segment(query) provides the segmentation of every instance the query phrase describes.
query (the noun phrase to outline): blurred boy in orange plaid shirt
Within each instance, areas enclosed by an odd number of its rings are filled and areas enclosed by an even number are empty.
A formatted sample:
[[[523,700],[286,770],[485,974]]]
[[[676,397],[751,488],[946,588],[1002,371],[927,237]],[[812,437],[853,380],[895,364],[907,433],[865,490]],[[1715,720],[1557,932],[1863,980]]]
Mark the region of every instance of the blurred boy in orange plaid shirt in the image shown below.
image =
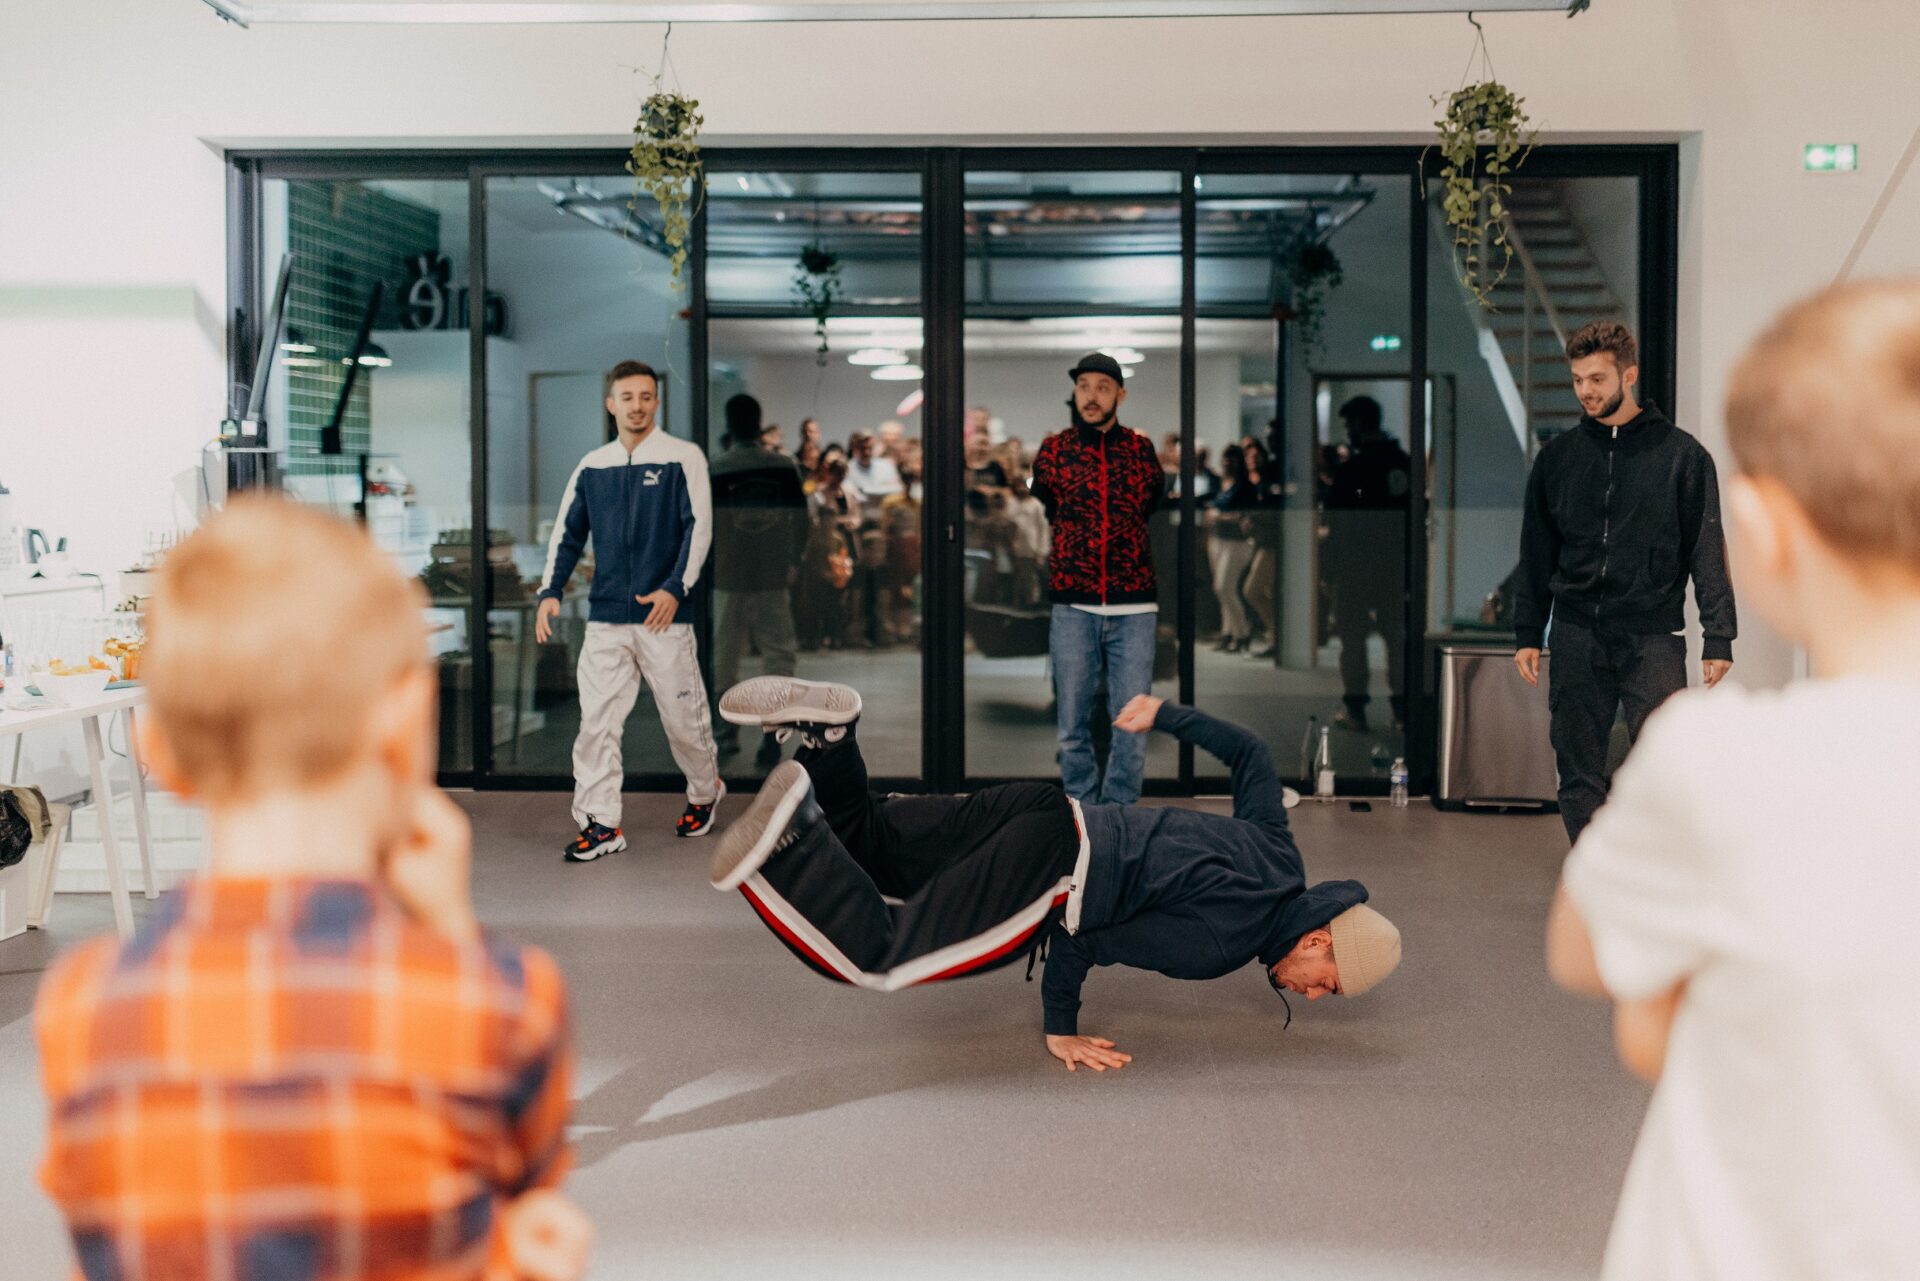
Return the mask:
[[[432,785],[435,696],[418,593],[357,529],[280,499],[240,499],[170,555],[150,609],[144,756],[165,786],[204,804],[211,852],[206,874],[165,899],[132,940],[96,939],[62,958],[45,980],[35,1013],[52,1116],[42,1182],[66,1215],[87,1281],[206,1277],[232,1281],[571,1281],[583,1273],[591,1227],[555,1189],[566,1171],[572,1061],[562,976],[549,956],[481,933],[469,896],[470,832],[464,813]]]

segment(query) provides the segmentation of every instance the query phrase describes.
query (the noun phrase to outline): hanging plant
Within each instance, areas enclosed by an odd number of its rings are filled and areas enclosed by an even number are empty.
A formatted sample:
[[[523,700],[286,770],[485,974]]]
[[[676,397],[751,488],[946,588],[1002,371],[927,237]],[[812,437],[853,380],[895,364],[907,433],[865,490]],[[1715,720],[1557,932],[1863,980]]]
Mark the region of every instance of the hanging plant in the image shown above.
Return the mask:
[[[646,98],[633,128],[634,139],[627,168],[636,181],[636,197],[629,210],[637,209],[640,192],[652,197],[661,212],[664,239],[669,250],[672,288],[677,291],[686,289],[683,277],[693,216],[706,190],[705,173],[697,137],[705,119],[698,113],[699,101],[661,89],[656,79],[654,92]]]
[[[816,239],[802,250],[796,264],[793,287],[796,300],[813,319],[818,343],[815,362],[822,366],[826,365],[829,348],[827,322],[840,296],[842,287],[840,258]]]
[[[1343,278],[1342,265],[1333,250],[1323,242],[1310,241],[1301,246],[1293,256],[1288,272],[1291,289],[1290,310],[1306,348],[1317,358],[1321,353],[1326,300],[1331,290],[1339,286]]]
[[[1513,257],[1507,222],[1512,187],[1510,179],[1529,155],[1537,135],[1524,109],[1524,100],[1496,80],[1488,80],[1457,90],[1447,100],[1436,143],[1446,161],[1440,175],[1444,184],[1443,212],[1452,236],[1456,270],[1462,283],[1485,308],[1492,310],[1491,292],[1506,277]]]
[[[1459,88],[1450,95],[1431,99],[1436,107],[1445,105],[1435,144],[1443,154],[1443,213],[1452,235],[1456,274],[1484,309],[1492,310],[1491,292],[1507,275],[1514,254],[1508,236],[1511,178],[1528,157],[1538,135],[1524,109],[1524,100],[1498,81],[1486,43],[1484,27],[1468,12],[1477,39]],[[1475,83],[1467,84],[1477,58],[1479,77]],[[1587,7],[1578,3],[1568,14],[1573,17]]]

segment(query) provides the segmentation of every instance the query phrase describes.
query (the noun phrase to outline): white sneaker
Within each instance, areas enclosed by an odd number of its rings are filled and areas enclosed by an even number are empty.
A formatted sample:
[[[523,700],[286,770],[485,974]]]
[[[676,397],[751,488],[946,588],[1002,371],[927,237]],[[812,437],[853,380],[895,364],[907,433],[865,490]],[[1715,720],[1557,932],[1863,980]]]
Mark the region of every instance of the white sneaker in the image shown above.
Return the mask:
[[[787,725],[840,726],[850,724],[861,715],[862,703],[859,692],[844,684],[803,680],[795,677],[770,675],[751,678],[728,689],[719,700],[720,717],[732,724],[771,727]]]
[[[811,780],[803,765],[789,759],[771,770],[745,814],[734,820],[722,836],[710,864],[710,883],[718,890],[735,890],[764,865],[769,857],[800,837],[805,828],[824,822],[824,816],[813,801]]]

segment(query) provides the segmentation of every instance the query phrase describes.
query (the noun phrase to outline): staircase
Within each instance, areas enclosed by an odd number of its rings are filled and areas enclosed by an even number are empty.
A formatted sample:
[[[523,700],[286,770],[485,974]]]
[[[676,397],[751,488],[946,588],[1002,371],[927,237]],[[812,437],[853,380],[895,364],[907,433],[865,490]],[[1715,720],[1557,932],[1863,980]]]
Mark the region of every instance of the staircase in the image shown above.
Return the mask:
[[[1581,412],[1572,394],[1564,340],[1589,322],[1602,319],[1629,320],[1599,269],[1581,229],[1564,206],[1557,181],[1517,179],[1509,198],[1510,241],[1515,251],[1509,274],[1490,294],[1496,311],[1488,319],[1524,406],[1529,459],[1545,442],[1576,425]]]

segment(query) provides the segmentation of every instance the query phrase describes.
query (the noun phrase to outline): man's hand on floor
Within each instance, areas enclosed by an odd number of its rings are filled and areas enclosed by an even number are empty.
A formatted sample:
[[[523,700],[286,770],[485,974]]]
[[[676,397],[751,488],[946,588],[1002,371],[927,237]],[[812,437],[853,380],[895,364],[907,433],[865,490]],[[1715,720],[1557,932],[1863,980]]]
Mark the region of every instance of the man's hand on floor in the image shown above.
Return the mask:
[[[1165,701],[1157,696],[1143,694],[1135,696],[1124,706],[1114,722],[1115,727],[1127,732],[1144,733],[1153,730],[1158,712]]]
[[[1102,1038],[1085,1036],[1064,1036],[1046,1035],[1046,1044],[1049,1052],[1064,1063],[1071,1072],[1083,1064],[1101,1072],[1110,1069],[1118,1070],[1131,1061],[1131,1056],[1116,1050],[1113,1042]]]

